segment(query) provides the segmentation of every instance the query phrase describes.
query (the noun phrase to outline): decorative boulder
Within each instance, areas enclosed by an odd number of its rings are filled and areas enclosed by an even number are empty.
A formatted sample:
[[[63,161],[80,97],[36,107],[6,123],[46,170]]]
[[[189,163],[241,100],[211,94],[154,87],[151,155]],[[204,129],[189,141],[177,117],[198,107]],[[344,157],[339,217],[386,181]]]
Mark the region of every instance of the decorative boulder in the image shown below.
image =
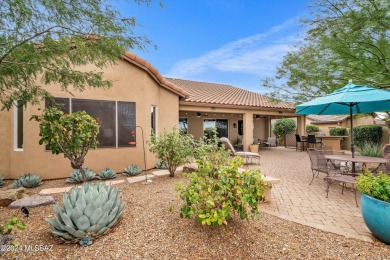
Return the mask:
[[[22,188],[14,189],[12,189],[0,190],[0,207],[6,207],[14,201],[25,197],[28,196],[28,191],[24,188],[20,187]]]
[[[11,208],[20,208],[25,207],[29,208],[47,205],[54,204],[55,204],[55,201],[53,197],[51,196],[32,195],[32,196],[25,197],[21,199],[19,199],[11,203],[8,207]]]

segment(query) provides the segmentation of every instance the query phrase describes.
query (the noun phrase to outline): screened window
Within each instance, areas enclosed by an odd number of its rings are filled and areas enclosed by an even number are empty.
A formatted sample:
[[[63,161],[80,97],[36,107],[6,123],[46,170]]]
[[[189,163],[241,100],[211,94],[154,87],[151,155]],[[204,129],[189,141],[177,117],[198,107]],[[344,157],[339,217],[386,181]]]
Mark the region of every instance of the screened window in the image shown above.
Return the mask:
[[[213,129],[216,129],[217,133],[217,137],[221,138],[222,137],[228,137],[228,120],[226,119],[205,119],[204,122],[204,135],[209,138],[212,137],[212,133]]]
[[[180,118],[179,121],[179,128],[180,132],[184,134],[188,134],[188,123],[187,118]]]
[[[15,150],[19,150],[23,149],[23,105],[21,105],[18,101],[16,106],[15,104],[14,111],[14,134],[15,138],[14,139],[14,144]]]
[[[157,134],[157,107],[155,106],[151,106],[151,129],[152,133]]]
[[[115,115],[116,105],[115,101],[104,101],[92,100],[76,99],[72,99],[72,112],[84,111],[94,118],[99,122],[100,126],[99,133],[97,137],[99,143],[99,147],[116,147],[116,117]]]
[[[55,98],[54,99],[45,101],[46,107],[52,106],[56,106],[66,113],[73,112],[84,111],[97,120],[100,125],[99,133],[97,137],[99,143],[99,147],[103,148],[106,147],[123,147],[136,146],[136,106],[135,102],[125,102],[79,99]]]
[[[136,109],[135,102],[117,102],[118,110],[118,147],[131,146],[136,146]]]

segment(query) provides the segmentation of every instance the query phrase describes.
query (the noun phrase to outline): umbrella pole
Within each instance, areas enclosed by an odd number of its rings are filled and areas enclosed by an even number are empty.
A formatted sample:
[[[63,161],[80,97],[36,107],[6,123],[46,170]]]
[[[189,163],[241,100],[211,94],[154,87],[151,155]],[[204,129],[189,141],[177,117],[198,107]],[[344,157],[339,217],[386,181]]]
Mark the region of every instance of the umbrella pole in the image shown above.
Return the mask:
[[[351,140],[351,146],[352,158],[356,157],[355,156],[355,148],[354,141],[353,126],[352,109],[353,106],[352,105],[348,106],[350,107],[350,124]],[[352,173],[355,173],[355,164],[353,161],[352,166]]]

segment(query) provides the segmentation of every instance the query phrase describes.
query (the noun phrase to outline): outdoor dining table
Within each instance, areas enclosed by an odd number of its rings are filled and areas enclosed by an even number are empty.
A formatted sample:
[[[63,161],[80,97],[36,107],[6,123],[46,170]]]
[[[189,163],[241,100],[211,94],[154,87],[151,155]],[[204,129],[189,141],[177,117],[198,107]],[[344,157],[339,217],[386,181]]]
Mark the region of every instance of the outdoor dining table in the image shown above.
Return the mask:
[[[358,163],[362,163],[363,169],[367,168],[366,167],[366,163],[375,163],[379,164],[377,169],[378,169],[380,165],[388,163],[386,158],[382,158],[365,156],[354,156],[354,158],[353,159],[351,155],[324,155],[324,157],[328,160],[335,161],[347,162]]]

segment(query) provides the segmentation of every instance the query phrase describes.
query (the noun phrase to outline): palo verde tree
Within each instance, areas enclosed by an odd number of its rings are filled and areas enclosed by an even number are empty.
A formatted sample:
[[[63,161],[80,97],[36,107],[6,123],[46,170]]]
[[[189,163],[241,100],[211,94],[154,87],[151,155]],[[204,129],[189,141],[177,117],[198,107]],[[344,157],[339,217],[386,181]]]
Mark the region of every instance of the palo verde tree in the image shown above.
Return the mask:
[[[82,166],[89,148],[96,148],[98,144],[97,137],[100,127],[98,122],[84,111],[76,112],[70,114],[66,114],[54,107],[50,107],[45,109],[42,115],[39,116],[35,115],[31,117],[39,123],[40,132],[39,134],[41,138],[38,144],[46,144],[51,150],[52,154],[63,154],[65,158],[70,159],[72,169],[79,169],[84,182],[87,179]]]
[[[138,25],[134,17],[123,17],[120,11],[107,0],[61,0],[0,0],[0,101],[2,109],[10,109],[16,100],[20,106],[29,103],[37,103],[43,97],[51,95],[44,89],[43,85],[58,83],[62,90],[69,92],[73,90],[82,91],[87,87],[100,88],[109,88],[113,82],[104,79],[102,72],[78,70],[79,66],[92,64],[99,68],[113,64],[128,49],[138,48],[142,49],[151,42],[146,36],[138,35],[135,31]],[[144,4],[149,5],[152,0],[134,0],[136,4]]]
[[[285,55],[281,64],[277,69],[275,77],[262,79],[262,85],[270,88],[272,96],[279,99],[303,102],[331,92],[346,85],[350,78],[356,84],[362,84],[371,85],[378,88],[390,89],[390,2],[382,0],[312,0],[311,13],[301,21],[306,30],[306,34],[303,40],[289,52]]]

